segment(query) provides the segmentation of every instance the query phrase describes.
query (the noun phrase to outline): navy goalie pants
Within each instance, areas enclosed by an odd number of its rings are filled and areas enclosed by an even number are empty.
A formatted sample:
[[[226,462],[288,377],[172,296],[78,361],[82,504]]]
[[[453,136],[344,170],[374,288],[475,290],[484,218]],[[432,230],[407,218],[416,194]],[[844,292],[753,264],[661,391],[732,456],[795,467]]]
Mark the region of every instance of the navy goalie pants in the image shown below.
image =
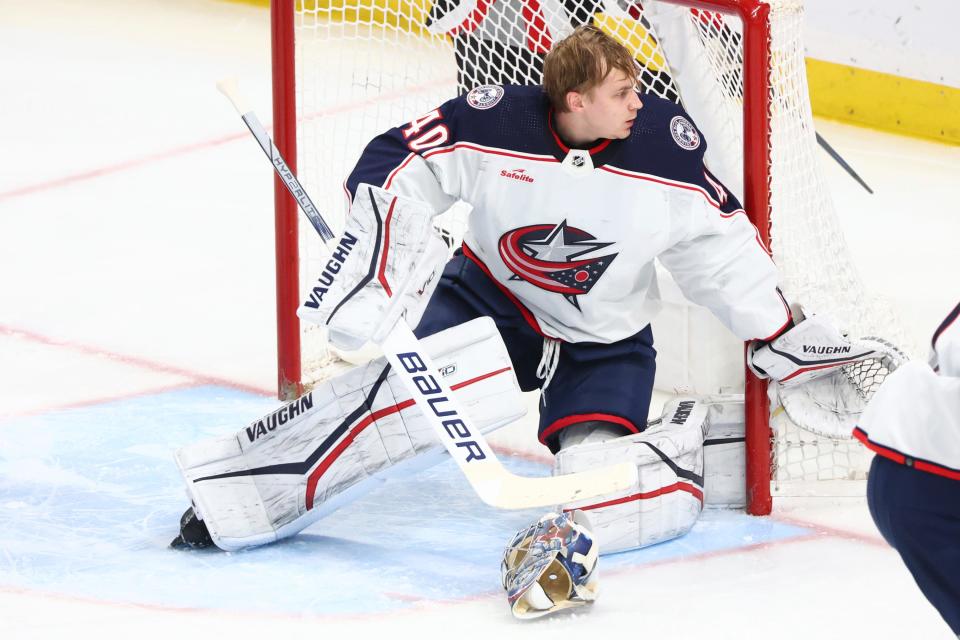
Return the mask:
[[[555,453],[559,431],[572,424],[595,421],[610,423],[623,427],[625,433],[638,433],[646,428],[655,372],[655,353],[651,328],[647,327],[632,337],[610,344],[561,342],[558,364],[540,405],[539,439]],[[527,391],[542,388],[542,381],[536,375],[543,351],[544,339],[524,317],[525,310],[507,296],[479,262],[475,262],[458,250],[447,266],[415,332],[421,338],[479,317],[487,316],[493,319],[505,343],[521,389]]]
[[[940,613],[954,633],[960,635],[960,481],[922,471],[876,455],[870,468],[867,490],[868,505],[873,519],[884,538],[900,555],[924,595]]]

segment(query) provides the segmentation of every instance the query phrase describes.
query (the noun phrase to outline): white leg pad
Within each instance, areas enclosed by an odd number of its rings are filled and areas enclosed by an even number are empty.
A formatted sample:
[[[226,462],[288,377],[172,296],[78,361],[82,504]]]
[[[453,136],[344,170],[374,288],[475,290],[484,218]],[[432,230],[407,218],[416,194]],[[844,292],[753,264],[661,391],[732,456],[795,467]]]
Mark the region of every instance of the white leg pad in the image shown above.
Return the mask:
[[[327,382],[236,433],[183,447],[174,454],[195,506],[218,548],[232,550],[272,542],[296,533],[323,516],[377,486],[388,477],[409,473],[443,460],[444,449],[433,430],[395,376],[389,372],[385,359],[378,358]],[[503,342],[490,318],[480,318],[422,340],[423,344],[481,431],[487,432],[508,424],[525,414],[525,406]]]
[[[637,465],[638,483],[629,490],[563,506],[563,510],[580,509],[587,515],[602,555],[647,546],[683,535],[694,525],[703,507],[703,444],[707,428],[707,405],[695,398],[678,398],[666,404],[660,424],[652,426],[642,433],[593,444],[583,444],[563,449],[556,455],[554,474],[565,474],[627,461]]]

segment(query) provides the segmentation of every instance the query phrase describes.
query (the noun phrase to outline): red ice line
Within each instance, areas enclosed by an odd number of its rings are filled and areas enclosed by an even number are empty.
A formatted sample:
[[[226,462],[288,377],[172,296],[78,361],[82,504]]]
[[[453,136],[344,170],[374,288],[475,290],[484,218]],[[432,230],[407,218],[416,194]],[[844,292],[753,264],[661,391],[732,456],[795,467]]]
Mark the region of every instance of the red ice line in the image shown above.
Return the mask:
[[[0,201],[16,198],[123,171],[154,162],[211,148],[245,138],[248,134],[244,131],[190,144],[78,173],[24,186],[0,193]],[[234,388],[262,395],[273,395],[271,391],[209,376],[132,356],[110,352],[97,348],[58,340],[25,330],[0,325],[0,333],[14,336],[48,345],[67,348],[90,355],[106,356],[123,363],[155,371],[183,376],[191,379],[191,384],[169,386],[151,392],[164,391],[191,385],[212,384]],[[301,120],[308,120],[363,108],[385,100],[392,100],[407,94],[431,90],[450,83],[439,81],[433,81],[404,90],[384,94],[376,99],[370,98],[335,106],[304,116]],[[19,414],[3,414],[2,417],[31,415],[52,410],[74,408],[141,395],[149,392],[137,392],[126,395],[105,397],[71,404],[54,406]]]
[[[170,158],[208,149],[249,137],[248,132],[239,132],[199,142],[185,145],[89,170],[19,187],[5,192],[0,192],[0,202],[6,200],[52,189],[112,174]],[[367,98],[326,108],[301,117],[300,122],[351,111],[399,98],[405,95],[420,93],[449,85],[450,81],[437,80],[405,89],[387,93],[375,98]],[[266,128],[271,131],[272,126]]]
[[[20,329],[0,325],[0,334],[11,335],[53,346],[68,348],[91,355],[106,356],[123,363],[155,371],[183,376],[190,379],[191,383],[166,387],[147,392],[137,392],[126,395],[106,397],[69,404],[53,406],[18,414],[0,414],[0,418],[30,415],[53,410],[74,408],[142,395],[149,393],[205,384],[213,384],[242,390],[261,395],[273,395],[271,391],[209,376],[132,356],[110,352],[93,347],[58,340]],[[211,148],[232,142],[247,137],[247,132],[238,132],[199,142],[190,144],[89,170],[19,187],[12,190],[0,193],[0,202],[18,197],[45,191],[127,170],[154,162]],[[436,80],[406,89],[387,93],[375,98],[367,98],[319,110],[300,119],[304,121],[364,108],[382,102],[396,99],[405,95],[424,92],[448,85],[449,81]]]
[[[169,606],[116,601],[60,594],[28,588],[0,586],[0,594],[19,595],[86,604],[180,614],[194,614],[232,618],[243,617],[253,619],[260,618],[311,621],[336,621],[367,620],[415,614],[440,607],[464,604],[502,597],[502,592],[498,590],[454,599],[431,599],[403,593],[383,592],[384,596],[414,605],[408,609],[371,614],[287,614],[272,612],[251,613],[246,611],[233,611]],[[876,537],[819,525],[787,517],[772,517],[777,521],[813,529],[811,533],[791,538],[664,560],[645,564],[605,571],[607,575],[621,575],[645,570],[666,565],[701,561],[714,558],[757,552],[777,546],[815,541],[820,539],[837,537],[881,547],[888,548],[882,540]]]
[[[49,337],[38,333],[5,325],[0,325],[0,335],[13,337],[49,346],[67,349],[86,355],[105,357],[122,364],[158,372],[188,378],[187,382],[175,384],[149,390],[85,400],[64,405],[51,406],[16,414],[2,414],[5,418],[26,416],[56,410],[84,407],[106,402],[177,389],[206,385],[213,385],[231,388],[259,395],[273,396],[273,391],[161,363],[136,356],[109,351],[101,348]]]

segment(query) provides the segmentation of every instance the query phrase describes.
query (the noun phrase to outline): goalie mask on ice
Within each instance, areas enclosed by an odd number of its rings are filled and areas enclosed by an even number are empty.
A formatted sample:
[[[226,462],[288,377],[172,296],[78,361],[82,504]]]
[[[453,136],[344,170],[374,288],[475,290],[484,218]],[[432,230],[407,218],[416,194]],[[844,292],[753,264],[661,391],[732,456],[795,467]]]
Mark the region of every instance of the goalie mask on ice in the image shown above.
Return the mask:
[[[448,255],[448,247],[432,225],[433,213],[427,205],[362,183],[358,188],[345,228],[320,275],[314,282],[297,314],[303,319],[328,328],[330,341],[338,348],[350,351],[359,349],[368,341],[379,343],[402,316],[410,326],[416,326],[436,285]]]
[[[409,474],[442,460],[445,452],[433,428],[382,357],[327,382],[236,433],[195,443],[179,449],[175,456],[195,508],[216,545],[225,551],[269,543],[295,534],[323,516],[395,476]],[[504,345],[490,318],[479,318],[422,340],[423,349],[431,355],[482,433],[510,423],[524,414],[525,407]]]
[[[728,426],[722,415],[728,402],[718,398],[711,399],[678,398],[666,404],[662,416],[643,433],[606,439],[599,429],[579,443],[564,447],[557,455],[553,473],[560,474],[626,461],[637,469],[637,481],[628,489],[563,506],[562,516],[550,514],[528,529],[522,530],[506,549],[502,566],[503,580],[514,615],[521,618],[535,617],[595,601],[598,591],[596,556],[624,551],[663,542],[685,534],[695,523],[703,507],[705,486],[712,482],[715,504],[725,504],[729,493],[724,486],[734,482],[743,491],[743,457],[734,466],[724,464],[723,453],[713,455],[713,470],[704,476],[704,438],[709,428]],[[711,425],[710,416],[716,418],[716,425]]]
[[[545,515],[536,523],[518,532],[505,549],[501,567],[502,582],[513,614],[519,618],[534,618],[563,609],[585,605],[595,601],[598,590],[598,576],[597,567],[598,549],[589,530],[589,522],[581,511],[569,513]]]

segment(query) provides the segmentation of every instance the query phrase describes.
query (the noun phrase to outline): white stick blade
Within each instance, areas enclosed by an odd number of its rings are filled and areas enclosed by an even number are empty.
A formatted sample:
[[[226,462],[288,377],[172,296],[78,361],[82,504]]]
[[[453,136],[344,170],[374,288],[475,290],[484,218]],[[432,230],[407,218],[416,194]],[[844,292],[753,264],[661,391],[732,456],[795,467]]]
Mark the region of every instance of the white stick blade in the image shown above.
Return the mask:
[[[537,478],[517,476],[500,467],[502,474],[497,474],[493,477],[488,473],[482,478],[472,477],[472,468],[463,470],[483,501],[492,506],[504,509],[524,509],[538,507],[551,507],[627,490],[636,485],[638,477],[636,466],[627,462],[602,468],[565,475]]]
[[[239,88],[239,84],[236,78],[233,77],[220,80],[217,84],[217,88],[223,95],[229,99],[237,111],[242,115],[244,115],[249,112]]]

